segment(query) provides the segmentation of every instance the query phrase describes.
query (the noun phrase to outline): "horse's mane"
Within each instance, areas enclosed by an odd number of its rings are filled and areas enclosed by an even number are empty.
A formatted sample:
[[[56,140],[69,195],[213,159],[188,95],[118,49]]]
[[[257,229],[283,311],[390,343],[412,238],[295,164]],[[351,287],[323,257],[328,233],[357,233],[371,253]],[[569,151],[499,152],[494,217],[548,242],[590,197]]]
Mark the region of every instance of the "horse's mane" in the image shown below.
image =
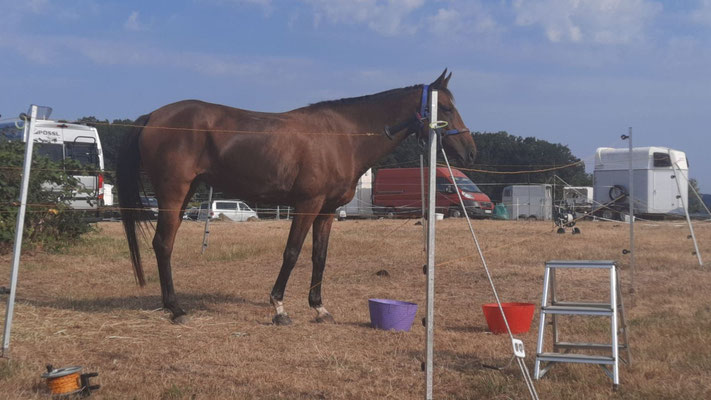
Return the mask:
[[[421,89],[424,84],[418,84],[411,86],[389,90],[373,94],[356,97],[323,101],[311,104],[307,107],[311,108],[326,107],[334,105],[348,105],[377,100],[399,92],[405,91],[416,88]],[[447,93],[453,99],[451,92],[447,89],[439,89],[439,90]]]

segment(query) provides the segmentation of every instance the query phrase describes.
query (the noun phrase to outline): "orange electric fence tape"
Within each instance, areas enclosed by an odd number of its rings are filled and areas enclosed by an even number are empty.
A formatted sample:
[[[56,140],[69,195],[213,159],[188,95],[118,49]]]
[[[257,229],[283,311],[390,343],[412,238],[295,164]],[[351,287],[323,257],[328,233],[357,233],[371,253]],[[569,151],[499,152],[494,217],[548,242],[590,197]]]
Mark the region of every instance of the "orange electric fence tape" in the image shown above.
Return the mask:
[[[582,159],[573,163],[568,164],[560,166],[547,168],[543,169],[533,170],[507,171],[495,171],[489,170],[475,169],[460,167],[456,168],[463,171],[494,174],[509,175],[519,174],[548,172],[572,167],[578,165],[585,163]],[[446,165],[442,164],[438,164],[438,166],[446,167]]]

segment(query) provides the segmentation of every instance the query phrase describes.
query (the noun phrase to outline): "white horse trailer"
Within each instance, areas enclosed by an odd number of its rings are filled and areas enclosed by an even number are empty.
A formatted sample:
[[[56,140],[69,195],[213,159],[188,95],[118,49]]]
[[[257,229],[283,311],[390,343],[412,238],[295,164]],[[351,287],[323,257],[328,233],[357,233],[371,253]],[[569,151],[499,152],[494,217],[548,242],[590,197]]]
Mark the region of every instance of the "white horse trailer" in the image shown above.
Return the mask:
[[[503,189],[502,202],[505,206],[512,220],[525,219],[552,220],[552,206],[553,200],[552,189],[552,185],[548,184],[532,184],[530,185],[515,185],[507,186]]]
[[[629,149],[598,148],[596,152],[593,182],[594,188],[594,198],[599,215],[616,217],[629,209],[629,179],[630,157],[632,162],[633,178],[634,213],[643,215],[684,214],[688,206],[688,180],[689,166],[684,152],[664,147],[637,147],[630,153]]]
[[[336,214],[339,220],[347,218],[369,218],[373,217],[372,192],[372,183],[373,179],[372,170],[368,169],[360,178],[356,186],[355,194],[352,200],[348,203],[340,207],[336,210]]]

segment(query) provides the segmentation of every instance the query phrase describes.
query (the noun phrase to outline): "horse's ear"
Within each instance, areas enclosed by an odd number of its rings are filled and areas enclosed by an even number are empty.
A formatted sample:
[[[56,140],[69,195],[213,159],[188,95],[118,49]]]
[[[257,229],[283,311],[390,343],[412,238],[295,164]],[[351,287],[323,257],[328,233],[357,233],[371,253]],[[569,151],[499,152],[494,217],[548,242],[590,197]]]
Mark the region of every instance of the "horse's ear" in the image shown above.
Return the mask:
[[[451,71],[448,76],[444,79],[444,81],[442,85],[442,88],[447,88],[448,86],[448,84],[452,76],[452,75]]]
[[[430,85],[433,89],[440,88],[446,88],[447,83],[446,82],[446,78],[447,70],[445,67],[445,69],[441,75],[432,83]]]

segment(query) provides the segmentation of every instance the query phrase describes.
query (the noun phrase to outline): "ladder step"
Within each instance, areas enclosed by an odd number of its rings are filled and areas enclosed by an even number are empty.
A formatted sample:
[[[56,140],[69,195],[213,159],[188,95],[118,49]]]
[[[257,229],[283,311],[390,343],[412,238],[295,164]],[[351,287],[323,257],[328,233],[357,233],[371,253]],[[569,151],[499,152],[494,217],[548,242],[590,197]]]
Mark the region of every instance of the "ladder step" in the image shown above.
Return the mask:
[[[598,308],[611,309],[610,303],[590,302],[579,302],[559,301],[554,302],[550,305],[558,306],[579,307],[593,307]]]
[[[551,302],[551,305],[573,306],[590,307],[598,307],[607,309],[611,308],[610,303],[588,302],[575,302],[561,301]],[[623,304],[620,302],[618,302],[617,307],[619,309],[623,308]],[[622,298],[619,295],[618,298]]]
[[[612,308],[608,305],[592,306],[568,305],[553,305],[549,306],[541,307],[541,311],[547,314],[579,315],[589,315],[612,316],[613,312]]]
[[[563,353],[539,353],[536,357],[536,361],[551,362],[580,363],[598,364],[609,365],[614,365],[615,361],[613,357],[609,356]]]
[[[612,344],[587,343],[558,342],[554,344],[554,348],[561,349],[573,349],[596,350],[606,350],[610,351],[612,348]],[[618,344],[618,349],[624,350],[628,349],[626,344]]]

